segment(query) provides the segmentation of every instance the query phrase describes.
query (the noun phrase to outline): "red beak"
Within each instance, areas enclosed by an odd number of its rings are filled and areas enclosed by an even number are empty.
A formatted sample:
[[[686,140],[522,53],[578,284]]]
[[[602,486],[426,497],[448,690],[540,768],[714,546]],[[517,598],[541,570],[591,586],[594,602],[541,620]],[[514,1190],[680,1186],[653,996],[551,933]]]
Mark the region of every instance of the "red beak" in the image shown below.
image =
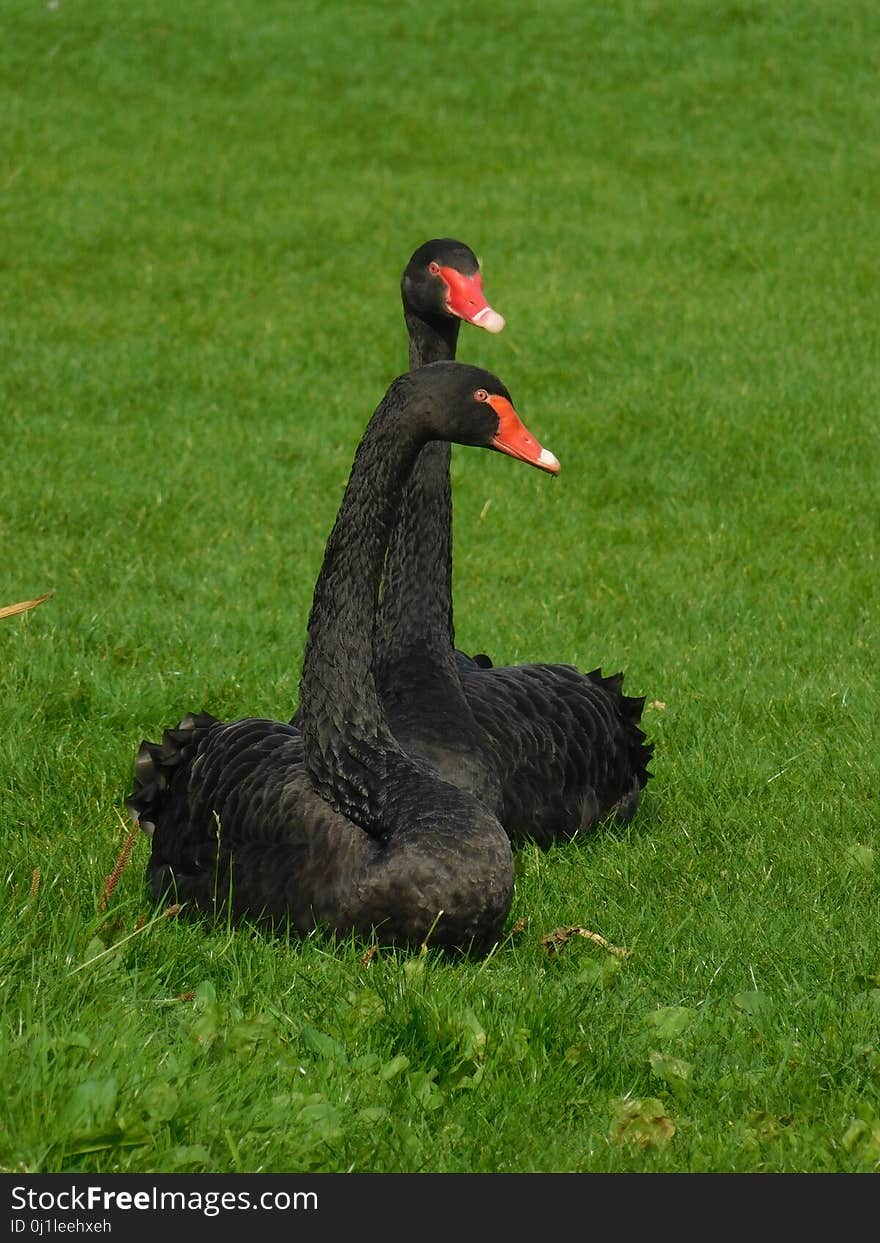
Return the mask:
[[[448,291],[446,310],[451,314],[494,333],[500,332],[505,326],[505,319],[489,305],[483,293],[481,276],[479,272],[471,276],[466,276],[454,268],[440,266],[439,273],[447,285]]]
[[[523,424],[509,400],[499,395],[489,395],[488,402],[499,417],[499,429],[491,443],[494,448],[510,456],[535,466],[554,475],[559,474],[560,464],[555,455],[542,447]]]

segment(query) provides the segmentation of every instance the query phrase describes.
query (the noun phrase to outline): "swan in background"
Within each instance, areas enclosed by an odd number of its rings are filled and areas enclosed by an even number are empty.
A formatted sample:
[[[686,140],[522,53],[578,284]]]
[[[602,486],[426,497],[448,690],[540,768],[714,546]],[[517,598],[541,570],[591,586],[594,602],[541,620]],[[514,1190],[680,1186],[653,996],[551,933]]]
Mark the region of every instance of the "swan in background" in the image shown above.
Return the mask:
[[[605,677],[598,668],[584,675],[571,665],[539,664],[494,668],[488,656],[469,657],[455,648],[452,597],[452,517],[449,443],[435,441],[422,448],[407,485],[389,545],[377,622],[376,678],[391,729],[404,746],[429,758],[446,779],[475,793],[498,814],[514,843],[532,839],[543,846],[593,828],[610,815],[625,823],[635,814],[652,752],[640,725],[644,699],[622,694],[623,674]],[[454,356],[461,322],[466,319],[497,333],[505,321],[485,300],[479,266],[473,251],[462,242],[445,238],[428,241],[414,252],[403,274],[401,286],[411,368]]]

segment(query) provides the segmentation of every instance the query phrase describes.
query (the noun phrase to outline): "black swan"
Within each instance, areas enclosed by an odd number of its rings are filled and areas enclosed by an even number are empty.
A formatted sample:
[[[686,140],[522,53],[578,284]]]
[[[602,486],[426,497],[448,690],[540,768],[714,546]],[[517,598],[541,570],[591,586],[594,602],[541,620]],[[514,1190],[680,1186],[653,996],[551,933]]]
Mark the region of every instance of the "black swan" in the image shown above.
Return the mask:
[[[484,954],[497,940],[511,902],[514,872],[510,842],[498,819],[472,794],[439,778],[429,765],[406,753],[391,734],[374,684],[372,640],[379,583],[389,535],[406,478],[423,444],[438,437],[496,449],[552,472],[559,464],[524,429],[501,382],[486,370],[444,361],[397,378],[374,414],[359,446],[314,592],[301,684],[300,728],[261,718],[222,723],[206,713],[187,716],[158,743],[141,743],[128,810],[152,840],[147,875],[153,898],[172,893],[192,911],[252,918],[303,935],[318,927],[337,933],[375,934],[381,942],[407,946],[423,943]]]
[[[599,668],[583,675],[574,666],[541,664],[493,668],[487,656],[469,657],[455,649],[452,604],[450,444],[435,441],[421,451],[406,488],[386,560],[376,636],[376,678],[391,729],[405,747],[429,757],[446,779],[473,791],[496,811],[513,841],[533,840],[543,845],[593,828],[608,816],[627,822],[635,813],[652,751],[640,726],[644,699],[622,694],[623,674],[603,677]],[[435,239],[414,252],[401,281],[411,368],[454,356],[460,323],[464,317],[498,332],[505,323],[484,301],[477,259],[467,246],[452,239]]]

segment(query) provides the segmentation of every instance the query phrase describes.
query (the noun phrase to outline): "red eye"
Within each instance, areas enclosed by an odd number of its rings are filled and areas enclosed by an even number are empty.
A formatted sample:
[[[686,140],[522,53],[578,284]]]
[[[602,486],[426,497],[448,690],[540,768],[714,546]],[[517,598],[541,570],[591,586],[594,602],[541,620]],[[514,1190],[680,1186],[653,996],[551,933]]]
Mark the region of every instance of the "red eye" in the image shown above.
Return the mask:
[[[431,274],[436,275],[440,273],[440,267],[438,263],[433,261],[429,263],[428,269]]]
[[[485,402],[489,400],[489,393],[484,389],[477,389],[473,395],[475,400],[482,402]]]

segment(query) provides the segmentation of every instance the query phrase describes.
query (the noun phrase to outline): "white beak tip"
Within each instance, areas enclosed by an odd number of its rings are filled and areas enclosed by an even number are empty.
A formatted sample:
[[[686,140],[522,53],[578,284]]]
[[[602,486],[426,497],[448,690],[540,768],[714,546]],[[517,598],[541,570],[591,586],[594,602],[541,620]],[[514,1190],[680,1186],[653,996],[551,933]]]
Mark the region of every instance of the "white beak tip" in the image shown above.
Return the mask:
[[[489,306],[486,306],[475,315],[472,322],[476,325],[491,333],[496,334],[502,331],[505,326],[505,318]]]

